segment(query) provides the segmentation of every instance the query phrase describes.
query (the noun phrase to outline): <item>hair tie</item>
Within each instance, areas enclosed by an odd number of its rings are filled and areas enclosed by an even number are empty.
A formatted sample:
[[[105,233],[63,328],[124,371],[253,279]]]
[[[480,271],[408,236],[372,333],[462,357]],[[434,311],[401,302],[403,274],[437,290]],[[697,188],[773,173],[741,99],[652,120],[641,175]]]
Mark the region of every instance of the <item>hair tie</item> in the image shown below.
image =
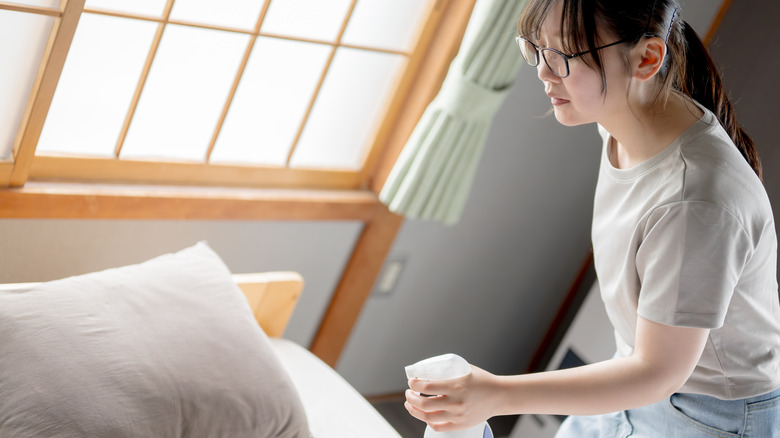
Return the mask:
[[[668,42],[669,37],[671,33],[672,27],[675,21],[675,17],[678,15],[679,9],[680,8],[675,8],[669,24],[665,40],[665,42]]]

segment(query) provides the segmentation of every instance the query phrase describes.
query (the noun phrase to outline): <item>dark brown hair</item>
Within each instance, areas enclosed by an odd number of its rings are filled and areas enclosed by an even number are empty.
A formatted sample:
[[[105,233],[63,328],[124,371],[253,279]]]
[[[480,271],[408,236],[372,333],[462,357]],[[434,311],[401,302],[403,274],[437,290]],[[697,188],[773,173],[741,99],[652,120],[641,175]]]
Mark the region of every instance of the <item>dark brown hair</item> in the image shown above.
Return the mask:
[[[659,74],[660,80],[658,97],[667,99],[672,90],[676,90],[692,98],[714,113],[738,149],[761,179],[762,175],[761,161],[752,140],[739,125],[717,69],[706,48],[692,27],[680,17],[681,10],[677,0],[530,0],[518,21],[518,32],[523,36],[535,40],[546,17],[556,2],[560,2],[562,7],[560,30],[564,52],[572,53],[589,51],[601,45],[613,42],[600,40],[598,29],[605,29],[610,36],[636,44],[645,36],[657,36],[667,41],[668,53]],[[581,58],[586,64],[600,73],[602,78],[602,92],[606,91],[606,78],[601,58],[597,50]]]

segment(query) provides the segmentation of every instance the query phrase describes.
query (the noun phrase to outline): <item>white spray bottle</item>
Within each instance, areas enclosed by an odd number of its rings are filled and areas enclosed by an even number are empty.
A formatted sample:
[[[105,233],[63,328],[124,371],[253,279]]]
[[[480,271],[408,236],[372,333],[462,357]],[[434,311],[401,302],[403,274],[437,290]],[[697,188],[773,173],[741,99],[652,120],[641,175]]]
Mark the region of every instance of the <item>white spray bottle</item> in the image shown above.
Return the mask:
[[[405,367],[406,374],[409,379],[415,378],[423,380],[447,380],[465,376],[471,372],[471,368],[467,361],[461,357],[455,354],[445,354],[427,359]],[[457,431],[445,432],[436,432],[428,426],[425,431],[424,438],[493,438],[493,433],[487,422],[486,421],[467,429]]]

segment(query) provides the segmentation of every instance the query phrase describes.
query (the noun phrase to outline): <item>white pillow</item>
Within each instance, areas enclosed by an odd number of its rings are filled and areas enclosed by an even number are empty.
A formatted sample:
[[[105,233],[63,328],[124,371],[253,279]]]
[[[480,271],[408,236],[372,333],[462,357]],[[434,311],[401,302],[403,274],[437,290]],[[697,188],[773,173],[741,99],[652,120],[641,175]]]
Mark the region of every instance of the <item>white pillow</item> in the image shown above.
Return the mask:
[[[298,396],[222,260],[203,242],[179,252],[158,257],[144,263],[43,283],[22,290],[0,291],[0,437],[310,437],[307,422]]]

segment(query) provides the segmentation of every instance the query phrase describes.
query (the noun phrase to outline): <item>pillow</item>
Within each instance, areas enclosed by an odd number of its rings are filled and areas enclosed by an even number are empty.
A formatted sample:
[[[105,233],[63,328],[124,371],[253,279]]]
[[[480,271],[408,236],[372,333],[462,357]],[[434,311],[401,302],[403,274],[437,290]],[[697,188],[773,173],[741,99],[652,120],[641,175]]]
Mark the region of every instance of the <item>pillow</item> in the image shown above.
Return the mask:
[[[298,394],[270,347],[269,340],[258,326],[242,294],[221,259],[203,242],[179,252],[161,256],[143,263],[35,285],[22,289],[0,291],[0,437],[310,437],[307,422]]]

